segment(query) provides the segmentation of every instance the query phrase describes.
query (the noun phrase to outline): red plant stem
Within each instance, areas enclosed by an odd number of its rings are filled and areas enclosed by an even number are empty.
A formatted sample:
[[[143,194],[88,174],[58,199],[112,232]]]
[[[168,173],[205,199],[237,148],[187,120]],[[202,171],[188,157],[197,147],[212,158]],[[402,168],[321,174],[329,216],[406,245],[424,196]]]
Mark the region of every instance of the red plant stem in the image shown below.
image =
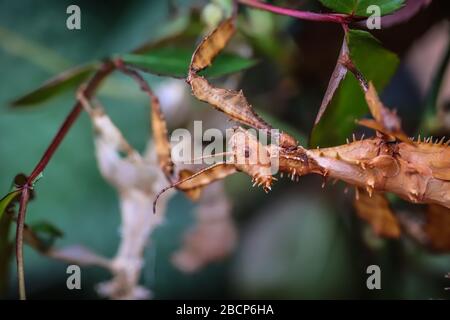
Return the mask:
[[[69,114],[60,128],[39,162],[27,179],[27,181],[22,188],[20,200],[20,204],[17,223],[16,234],[16,257],[20,299],[25,300],[26,296],[24,270],[23,247],[23,234],[27,205],[29,199],[30,191],[33,187],[34,181],[46,167],[50,160],[69,130],[78,117],[82,110],[82,106],[80,102],[77,102]],[[115,68],[112,62],[105,62],[89,81],[86,86],[85,95],[90,98],[102,82]]]
[[[28,178],[27,182],[30,186],[36,178],[45,168],[65,136],[75,121],[82,110],[82,106],[80,102],[77,102],[67,117],[39,162],[34,169]],[[112,63],[108,62],[103,65],[91,79],[86,86],[85,94],[87,98],[90,98],[94,93],[105,77],[114,70],[114,66]]]
[[[324,13],[326,14],[317,13],[306,11],[297,10],[275,6],[255,0],[238,0],[239,3],[259,9],[282,15],[294,17],[299,19],[311,21],[326,22],[336,23],[343,24],[347,24],[351,22],[360,20],[361,18],[350,15],[344,14]]]

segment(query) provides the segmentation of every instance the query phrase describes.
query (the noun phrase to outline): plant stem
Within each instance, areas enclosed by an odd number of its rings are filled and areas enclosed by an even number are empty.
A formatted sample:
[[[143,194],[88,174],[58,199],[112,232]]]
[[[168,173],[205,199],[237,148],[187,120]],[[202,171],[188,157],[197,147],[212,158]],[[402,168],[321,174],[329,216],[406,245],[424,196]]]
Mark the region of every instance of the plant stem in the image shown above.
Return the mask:
[[[360,20],[361,18],[350,15],[344,14],[340,14],[328,13],[324,14],[306,11],[292,9],[275,6],[255,0],[238,0],[239,3],[259,9],[282,15],[289,16],[304,20],[322,22],[328,22],[342,24],[347,24],[351,22]]]
[[[28,178],[22,189],[21,194],[19,211],[17,223],[16,236],[16,252],[17,268],[20,300],[25,300],[26,298],[23,251],[23,232],[26,215],[27,204],[29,199],[29,193],[33,186],[34,181],[42,172],[46,167],[49,162],[62,141],[82,110],[82,106],[80,102],[77,102],[74,106],[55,136],[42,157]],[[85,94],[87,97],[91,97],[105,78],[114,70],[114,65],[108,61],[103,64],[86,85]]]
[[[82,106],[80,102],[77,102],[67,117],[44,154],[41,159],[32,172],[29,177],[27,182],[31,185],[36,177],[43,171],[52,157],[54,153],[57,149],[65,136],[73,124],[82,110]],[[101,67],[86,85],[85,95],[89,99],[94,93],[105,77],[111,73],[114,69],[113,63],[107,62],[101,66]]]
[[[20,300],[26,300],[25,278],[24,275],[23,250],[23,238],[24,222],[26,214],[27,205],[29,198],[29,186],[25,185],[22,190],[20,200],[20,204],[17,224],[16,237],[16,254],[17,268],[19,287],[19,292]]]

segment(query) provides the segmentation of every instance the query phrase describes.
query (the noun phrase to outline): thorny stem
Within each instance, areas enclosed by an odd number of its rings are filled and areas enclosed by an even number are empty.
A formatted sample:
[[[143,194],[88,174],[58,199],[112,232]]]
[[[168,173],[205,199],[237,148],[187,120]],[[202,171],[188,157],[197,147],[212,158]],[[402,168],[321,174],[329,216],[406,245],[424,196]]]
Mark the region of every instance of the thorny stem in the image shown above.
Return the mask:
[[[343,14],[325,13],[324,14],[320,13],[311,12],[292,9],[275,6],[255,0],[238,0],[239,3],[259,9],[282,15],[289,16],[300,19],[304,20],[320,22],[328,22],[341,24],[345,25],[352,22],[359,21],[366,18],[357,17],[352,15]]]
[[[23,232],[27,206],[29,198],[29,193],[33,186],[34,181],[42,172],[44,170],[67,133],[74,123],[82,110],[82,104],[77,102],[54,137],[41,159],[27,179],[27,181],[22,188],[21,194],[19,211],[16,232],[16,253],[17,267],[19,286],[19,293],[21,301],[26,299],[23,251]],[[114,65],[110,62],[105,62],[86,85],[85,94],[87,97],[91,97],[102,82],[114,69]]]

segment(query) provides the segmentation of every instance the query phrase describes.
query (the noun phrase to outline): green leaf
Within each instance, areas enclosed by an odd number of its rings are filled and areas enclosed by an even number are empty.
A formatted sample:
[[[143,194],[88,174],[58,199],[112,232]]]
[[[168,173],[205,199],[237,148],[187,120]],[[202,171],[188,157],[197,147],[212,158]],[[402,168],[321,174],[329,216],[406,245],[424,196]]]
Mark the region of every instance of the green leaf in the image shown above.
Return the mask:
[[[21,107],[35,105],[44,102],[53,97],[80,84],[90,76],[98,65],[97,63],[92,63],[87,65],[79,66],[70,69],[54,77],[47,81],[38,88],[27,94],[18,98],[11,103],[13,107]]]
[[[186,78],[191,58],[193,51],[189,49],[170,47],[155,49],[144,55],[127,54],[120,56],[125,63],[136,68],[146,72],[158,75],[167,76],[178,78]],[[215,59],[214,63],[208,69],[201,73],[208,77],[218,77],[237,72],[251,67],[256,64],[256,60],[241,57],[233,54],[223,53]]]
[[[19,195],[21,191],[20,190],[16,190],[9,193],[0,200],[0,220],[5,211],[14,199]]]
[[[10,262],[12,259],[14,246],[12,241],[10,241],[10,233],[12,221],[12,217],[5,215],[1,216],[0,213],[0,296],[4,295],[8,288],[9,276]]]
[[[310,145],[323,147],[328,146],[345,143],[345,141],[355,130],[357,125],[354,121],[365,115],[368,111],[368,107],[365,101],[364,95],[357,81],[351,73],[347,73],[338,90],[335,94],[331,103],[327,109],[321,120],[313,130],[310,139]],[[393,75],[399,63],[398,57],[393,53],[383,48],[377,39],[367,32],[358,30],[349,30],[347,40],[350,56],[354,64],[362,73],[368,81],[372,81],[379,92],[386,86]]]
[[[12,216],[4,214],[8,207],[20,194],[21,190],[14,190],[9,193],[4,197],[0,201],[0,297],[7,291],[8,287],[9,274],[10,264],[11,259],[12,261],[14,247],[13,242],[10,241],[10,235],[12,220],[13,222]]]
[[[319,0],[323,5],[337,12],[341,13],[350,14],[354,14],[357,16],[367,17],[372,15],[374,11],[367,12],[367,8],[372,5],[376,5],[380,7],[380,12],[382,16],[389,14],[401,8],[404,4],[405,0]]]

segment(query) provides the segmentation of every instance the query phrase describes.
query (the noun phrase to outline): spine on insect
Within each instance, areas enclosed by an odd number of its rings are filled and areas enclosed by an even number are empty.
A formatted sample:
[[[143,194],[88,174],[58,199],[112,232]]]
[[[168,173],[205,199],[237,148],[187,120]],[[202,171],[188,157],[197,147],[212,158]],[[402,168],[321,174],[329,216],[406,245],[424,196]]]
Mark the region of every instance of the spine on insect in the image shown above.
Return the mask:
[[[387,143],[382,139],[376,138],[350,142],[345,145],[330,148],[306,150],[300,147],[294,151],[280,153],[280,171],[298,176],[311,173],[320,174],[329,178],[341,180],[352,186],[363,188],[370,194],[374,192],[391,192],[413,203],[435,203],[450,208],[450,149],[446,143],[417,142],[413,144],[403,143]]]

